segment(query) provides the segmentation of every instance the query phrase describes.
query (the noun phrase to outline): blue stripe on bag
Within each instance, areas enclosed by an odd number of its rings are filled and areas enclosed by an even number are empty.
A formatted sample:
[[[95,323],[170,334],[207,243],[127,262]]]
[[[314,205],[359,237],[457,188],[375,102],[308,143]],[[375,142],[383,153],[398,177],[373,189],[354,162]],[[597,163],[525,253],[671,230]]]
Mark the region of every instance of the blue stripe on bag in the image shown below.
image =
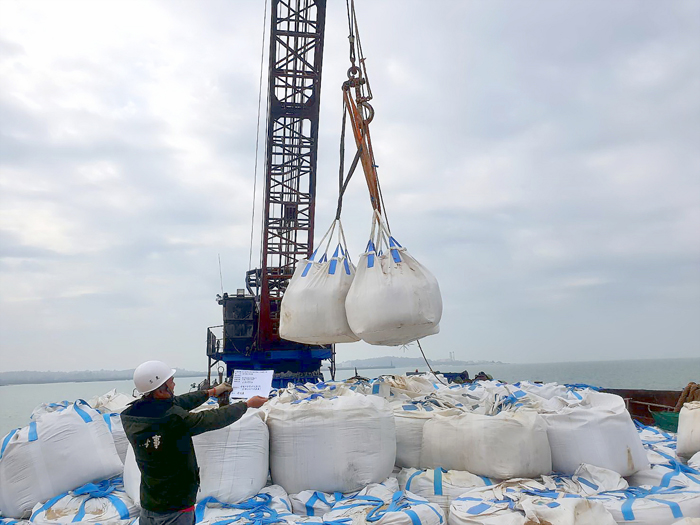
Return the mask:
[[[305,277],[308,273],[309,272],[312,265],[312,263],[308,261],[302,273],[302,277]]]
[[[467,510],[467,513],[473,515],[478,515],[490,509],[491,507],[492,506],[486,503],[481,503],[472,507]]]
[[[401,256],[400,255],[398,251],[398,249],[393,248],[389,250],[391,251],[392,257],[395,263],[399,263],[402,262]]]
[[[92,422],[92,417],[89,415],[77,405],[80,403],[84,404],[89,407],[89,405],[83,400],[77,400],[74,404],[74,408],[76,412],[83,420],[86,423]]]
[[[418,471],[411,475],[407,481],[405,488],[406,491],[410,491],[410,486],[413,479],[414,478],[419,475],[423,473],[423,471],[419,470]]]
[[[375,383],[372,388],[372,394],[376,395],[379,394],[380,385],[379,383]]]
[[[594,490],[598,490],[599,486],[590,481],[580,477],[577,477],[576,480],[577,481],[585,485]]]
[[[484,481],[485,485],[485,486],[489,486],[493,485],[492,480],[491,482],[490,478],[482,476],[478,476]]]
[[[632,506],[634,502],[637,498],[634,496],[626,496],[629,498],[621,505],[621,510],[623,517],[626,521],[632,521],[636,518],[632,510]]]
[[[37,425],[38,424],[34,421],[29,424],[28,436],[28,440],[29,442],[33,442],[38,440]]]
[[[6,448],[10,441],[13,436],[19,429],[14,429],[8,433],[3,441],[2,446],[0,450],[0,457],[1,459],[3,455]]]
[[[111,419],[111,414],[109,414],[105,413],[104,415],[103,413],[103,418],[108,427],[110,431],[111,434],[112,430]]]
[[[672,514],[674,518],[683,518],[684,516],[680,507],[676,502],[654,498],[649,498],[650,500],[655,501],[666,504],[671,508]]]
[[[334,275],[335,273],[336,268],[337,264],[337,259],[332,259],[329,266],[329,272],[327,272],[331,275]]]
[[[413,510],[408,509],[404,511],[410,518],[412,523],[412,525],[422,525],[421,522],[420,518],[418,516]]]
[[[48,501],[36,511],[32,513],[29,521],[34,521],[35,517],[39,514],[50,508],[58,501],[68,495],[68,491],[52,498]]]
[[[367,266],[368,268],[372,268],[374,265],[375,258],[375,254],[373,253],[369,253],[367,259]]]
[[[443,483],[442,476],[443,470],[441,467],[434,469],[434,495],[439,496],[443,496],[443,489],[442,485]]]

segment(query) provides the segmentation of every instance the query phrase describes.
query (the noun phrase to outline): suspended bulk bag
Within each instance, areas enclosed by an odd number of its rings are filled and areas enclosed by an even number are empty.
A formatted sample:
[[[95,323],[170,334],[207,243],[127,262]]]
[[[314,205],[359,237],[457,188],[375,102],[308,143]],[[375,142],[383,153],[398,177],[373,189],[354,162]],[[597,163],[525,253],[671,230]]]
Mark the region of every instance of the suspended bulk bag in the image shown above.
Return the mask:
[[[443,417],[438,415],[424,424],[421,457],[421,468],[441,468],[466,471],[479,475],[497,479],[532,478],[551,472],[552,464],[546,426],[542,418],[536,411],[529,409],[520,409],[516,411],[505,411],[493,416],[470,413],[454,416]]]
[[[349,326],[356,335],[369,344],[394,346],[406,344],[426,336],[438,333],[442,310],[442,301],[438,283],[434,276],[414,258],[391,236],[380,215],[375,211],[370,239],[365,253],[360,256],[356,275],[348,292],[345,304]]]
[[[80,400],[64,410],[43,414],[40,419],[21,429],[12,431],[0,441],[0,511],[3,516],[21,518],[29,513],[37,503],[46,501],[90,482],[99,481],[122,474],[123,467],[107,424],[100,413],[91,408],[84,401]]]
[[[685,403],[679,414],[679,418],[677,440],[677,453],[679,456],[690,457],[700,451],[700,402]]]
[[[283,487],[288,493],[293,494],[306,490],[314,490],[329,493],[358,490],[369,484],[383,481],[392,473],[396,451],[396,442],[394,416],[386,400],[377,396],[366,396],[349,391],[344,395],[329,399],[317,396],[286,404],[274,398],[269,403],[267,422],[270,433],[270,468],[273,482]]]
[[[309,344],[328,344],[354,342],[360,340],[349,327],[346,314],[345,302],[348,291],[355,275],[355,268],[350,260],[340,220],[336,220],[318,245],[322,246],[328,237],[324,254],[315,262],[318,250],[308,259],[304,259],[298,264],[285,292],[281,303],[280,336],[284,339]],[[332,257],[328,259],[328,249],[337,223],[338,229],[338,242]]]

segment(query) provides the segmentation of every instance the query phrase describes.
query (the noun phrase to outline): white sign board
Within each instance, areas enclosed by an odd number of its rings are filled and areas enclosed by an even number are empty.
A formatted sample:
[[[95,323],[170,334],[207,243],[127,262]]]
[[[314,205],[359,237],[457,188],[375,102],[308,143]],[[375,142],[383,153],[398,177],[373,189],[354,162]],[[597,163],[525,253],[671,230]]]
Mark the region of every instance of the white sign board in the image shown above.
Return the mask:
[[[234,370],[232,381],[232,390],[230,394],[230,399],[247,399],[256,396],[268,397],[271,390],[272,381],[274,372],[273,370]]]

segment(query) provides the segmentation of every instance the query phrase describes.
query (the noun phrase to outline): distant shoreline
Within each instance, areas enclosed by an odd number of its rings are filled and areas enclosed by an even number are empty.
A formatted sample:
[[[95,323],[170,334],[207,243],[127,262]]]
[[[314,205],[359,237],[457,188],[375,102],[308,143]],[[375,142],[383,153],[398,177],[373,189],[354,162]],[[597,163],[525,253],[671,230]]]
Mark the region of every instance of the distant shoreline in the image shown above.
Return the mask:
[[[29,384],[83,383],[94,382],[117,381],[133,380],[133,370],[125,371],[105,371],[93,372],[89,371],[73,372],[44,372],[30,371],[8,372],[0,372],[0,387],[5,386]],[[194,377],[203,378],[207,376],[207,372],[199,372],[176,369],[175,377],[186,378]]]

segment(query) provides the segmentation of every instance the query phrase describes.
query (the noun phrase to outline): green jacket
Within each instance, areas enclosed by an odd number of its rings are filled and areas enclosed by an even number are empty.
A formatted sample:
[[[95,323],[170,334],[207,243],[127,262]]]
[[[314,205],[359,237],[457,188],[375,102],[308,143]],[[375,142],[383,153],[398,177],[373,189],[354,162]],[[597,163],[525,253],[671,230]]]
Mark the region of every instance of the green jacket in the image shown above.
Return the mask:
[[[188,412],[202,404],[209,398],[204,390],[162,400],[145,397],[134,401],[120,415],[126,435],[133,448],[138,466],[141,472],[140,498],[142,507],[150,511],[165,513],[187,509],[195,504],[199,483],[199,470],[191,437],[205,432],[225,427],[238,420],[247,410],[246,402],[241,402],[215,409],[192,413]]]

